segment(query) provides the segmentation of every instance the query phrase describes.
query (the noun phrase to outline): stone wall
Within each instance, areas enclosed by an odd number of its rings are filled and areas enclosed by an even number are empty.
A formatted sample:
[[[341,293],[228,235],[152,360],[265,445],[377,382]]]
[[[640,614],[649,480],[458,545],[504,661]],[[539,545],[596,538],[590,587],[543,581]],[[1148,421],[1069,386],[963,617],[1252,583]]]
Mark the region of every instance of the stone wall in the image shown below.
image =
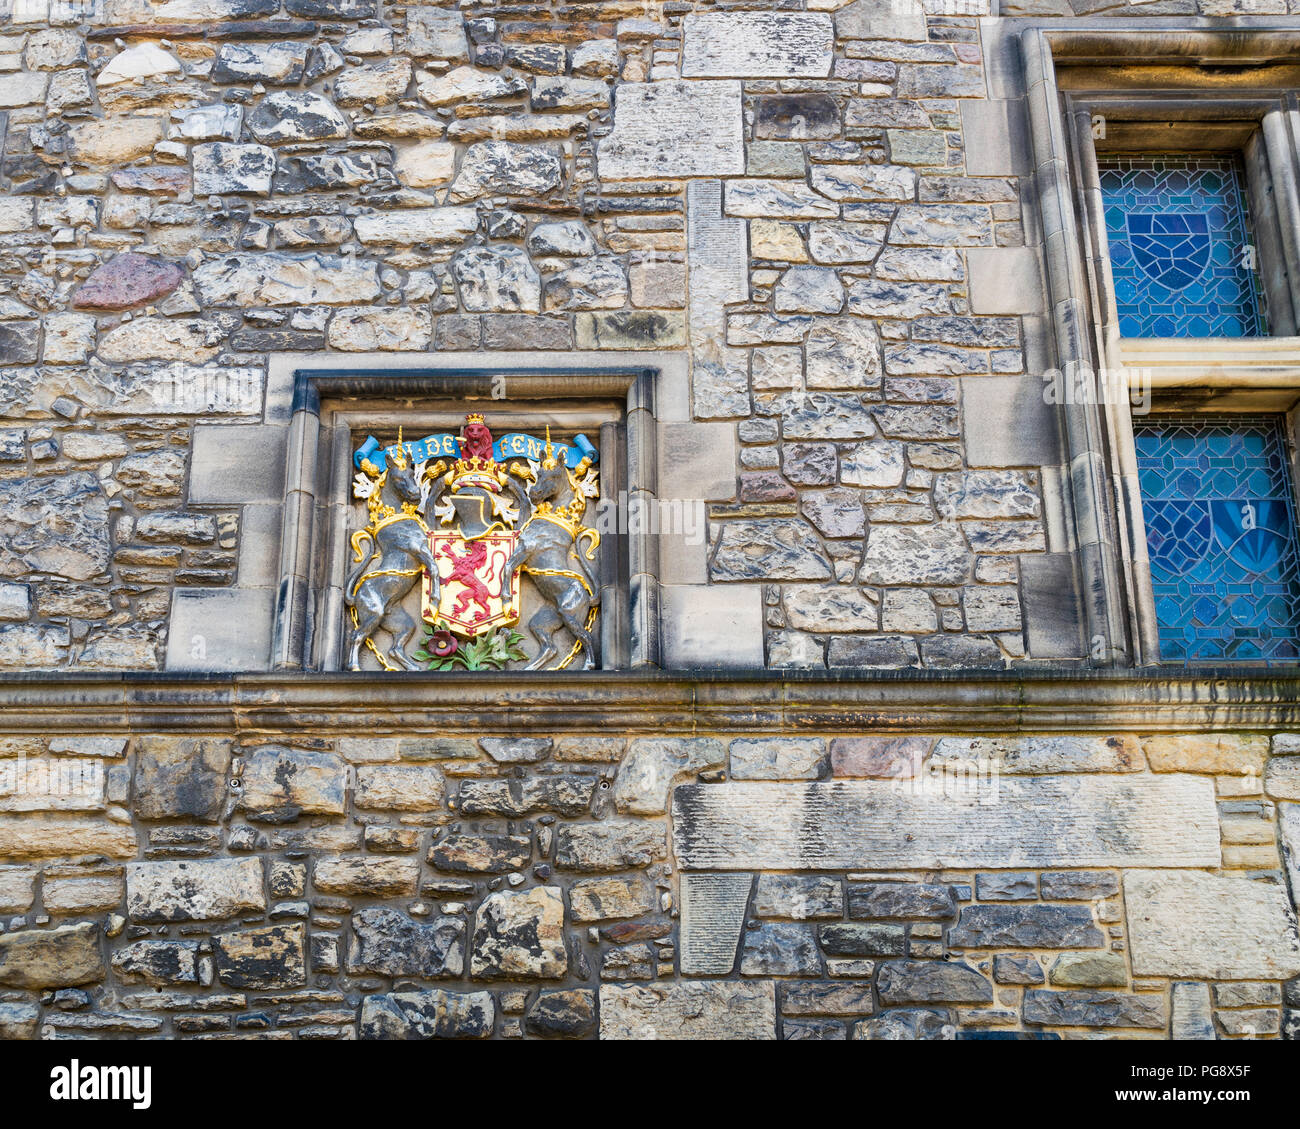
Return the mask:
[[[1294,734],[1058,734],[1003,737],[905,733],[621,737],[614,735],[458,737],[413,728],[401,737],[286,730],[212,735],[6,737],[0,759],[0,1029],[8,1036],[147,1035],[205,1038],[879,1038],[1294,1037],[1300,1033],[1300,939],[1286,883],[1300,886],[1300,737]]]
[[[4,143],[0,242],[0,665],[24,669],[265,668],[267,627],[243,650],[203,659],[188,640],[195,608],[212,608],[211,620],[270,618],[286,430],[267,365],[286,354],[372,362],[389,354],[528,352],[540,366],[572,352],[685,352],[693,367],[680,447],[711,452],[676,482],[710,482],[710,543],[682,549],[665,610],[727,607],[743,646],[681,650],[681,663],[872,667],[990,665],[1083,657],[1056,429],[1036,375],[1045,364],[1039,270],[1021,204],[1022,103],[984,72],[982,47],[1000,21],[877,0],[814,4],[815,11],[727,10],[703,3],[496,7],[298,0],[116,0],[68,5],[16,0],[0,39],[0,118]],[[231,482],[231,448],[266,471]],[[168,622],[181,620],[187,636],[168,649]]]

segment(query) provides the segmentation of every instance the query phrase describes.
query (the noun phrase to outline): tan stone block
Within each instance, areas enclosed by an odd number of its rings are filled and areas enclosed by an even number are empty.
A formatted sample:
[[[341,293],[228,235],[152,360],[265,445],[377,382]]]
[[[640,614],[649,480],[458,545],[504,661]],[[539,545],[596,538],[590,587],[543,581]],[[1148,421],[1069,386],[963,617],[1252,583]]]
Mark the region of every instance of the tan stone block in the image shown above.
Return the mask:
[[[1261,773],[1268,753],[1268,738],[1263,736],[1212,733],[1165,735],[1146,737],[1141,744],[1152,770],[1159,772],[1195,772],[1221,774]]]
[[[133,858],[137,852],[136,832],[129,826],[104,819],[62,818],[56,815],[42,816],[26,813],[0,817],[0,858],[11,859],[68,857],[86,855],[102,855],[121,858]]]
[[[42,890],[42,898],[45,911],[53,913],[84,913],[113,909],[119,906],[125,894],[124,876],[120,872],[115,874],[53,876],[47,873]]]
[[[1266,870],[1277,869],[1282,865],[1276,846],[1270,845],[1253,846],[1249,845],[1225,845],[1222,851],[1224,869],[1231,869]]]
[[[773,980],[741,982],[719,981],[686,981],[678,983],[628,986],[605,984],[600,989],[600,1039],[605,1040],[676,1040],[701,1039],[766,1040],[775,1038],[776,1004]]]
[[[436,767],[418,764],[366,765],[357,769],[356,806],[360,808],[408,811],[444,811],[446,803],[446,788],[444,776]]]
[[[98,927],[91,922],[58,928],[24,930],[0,936],[0,985],[31,989],[67,987],[102,980],[106,972],[98,945]]]
[[[346,895],[396,896],[415,894],[419,875],[419,863],[412,860],[363,856],[316,860],[313,870],[313,881],[317,892]]]
[[[38,872],[34,867],[18,866],[0,866],[0,913],[24,913],[32,906],[35,896],[34,889]]]

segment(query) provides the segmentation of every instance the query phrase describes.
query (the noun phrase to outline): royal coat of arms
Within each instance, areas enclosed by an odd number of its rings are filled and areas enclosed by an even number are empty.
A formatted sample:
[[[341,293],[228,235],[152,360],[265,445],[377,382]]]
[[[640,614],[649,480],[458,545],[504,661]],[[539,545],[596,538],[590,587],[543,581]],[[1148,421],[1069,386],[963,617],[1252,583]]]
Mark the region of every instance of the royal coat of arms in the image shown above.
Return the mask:
[[[599,588],[594,565],[601,535],[582,523],[589,500],[598,496],[597,450],[582,434],[568,444],[524,434],[509,434],[495,442],[482,414],[471,413],[459,436],[438,434],[385,447],[370,437],[355,454],[354,496],[366,499],[370,521],[351,536],[355,566],[346,580],[344,597],[351,623],[347,646],[347,668],[360,670],[362,647],[368,648],[384,670],[502,669],[526,659],[526,637],[514,629],[521,617],[521,575],[528,575],[536,600],[526,628],[538,646],[526,669],[565,669],[582,653],[582,669],[594,669],[596,658],[595,627],[599,612]],[[418,581],[421,595],[419,618],[402,605]],[[382,651],[374,636],[383,630],[390,644]]]

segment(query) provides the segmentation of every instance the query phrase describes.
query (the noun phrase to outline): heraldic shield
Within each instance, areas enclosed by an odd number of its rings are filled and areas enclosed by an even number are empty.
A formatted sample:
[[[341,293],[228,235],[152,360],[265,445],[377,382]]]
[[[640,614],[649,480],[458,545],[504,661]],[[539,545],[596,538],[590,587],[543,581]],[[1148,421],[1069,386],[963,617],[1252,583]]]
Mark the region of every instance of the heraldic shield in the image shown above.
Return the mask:
[[[506,563],[510,560],[518,541],[518,531],[488,533],[469,541],[459,533],[429,532],[430,547],[438,567],[440,590],[435,600],[432,577],[426,573],[423,583],[422,615],[425,622],[452,631],[465,638],[471,638],[502,626],[513,626],[519,619],[519,588],[514,585],[509,596],[503,596]]]

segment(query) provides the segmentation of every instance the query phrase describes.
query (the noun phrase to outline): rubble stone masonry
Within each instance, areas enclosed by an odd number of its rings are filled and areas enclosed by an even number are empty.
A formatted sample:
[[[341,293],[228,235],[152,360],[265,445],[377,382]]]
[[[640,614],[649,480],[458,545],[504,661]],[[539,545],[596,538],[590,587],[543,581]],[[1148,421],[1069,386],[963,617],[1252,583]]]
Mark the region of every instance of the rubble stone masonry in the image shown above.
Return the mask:
[[[1138,6],[1089,0],[924,0],[409,2],[394,0],[0,0],[0,1036],[232,1038],[1218,1038],[1300,1036],[1300,720],[1292,674],[1118,673],[1092,684],[1063,426],[1041,387],[1053,355],[1015,30],[1030,18],[1097,27],[1175,16],[1195,27],[1300,26],[1297,0],[1163,0]],[[294,365],[380,368],[432,356],[548,367],[676,356],[686,361],[677,412],[660,415],[660,458],[683,459],[660,493],[707,502],[707,539],[660,562],[667,672],[391,676],[271,673]]]

